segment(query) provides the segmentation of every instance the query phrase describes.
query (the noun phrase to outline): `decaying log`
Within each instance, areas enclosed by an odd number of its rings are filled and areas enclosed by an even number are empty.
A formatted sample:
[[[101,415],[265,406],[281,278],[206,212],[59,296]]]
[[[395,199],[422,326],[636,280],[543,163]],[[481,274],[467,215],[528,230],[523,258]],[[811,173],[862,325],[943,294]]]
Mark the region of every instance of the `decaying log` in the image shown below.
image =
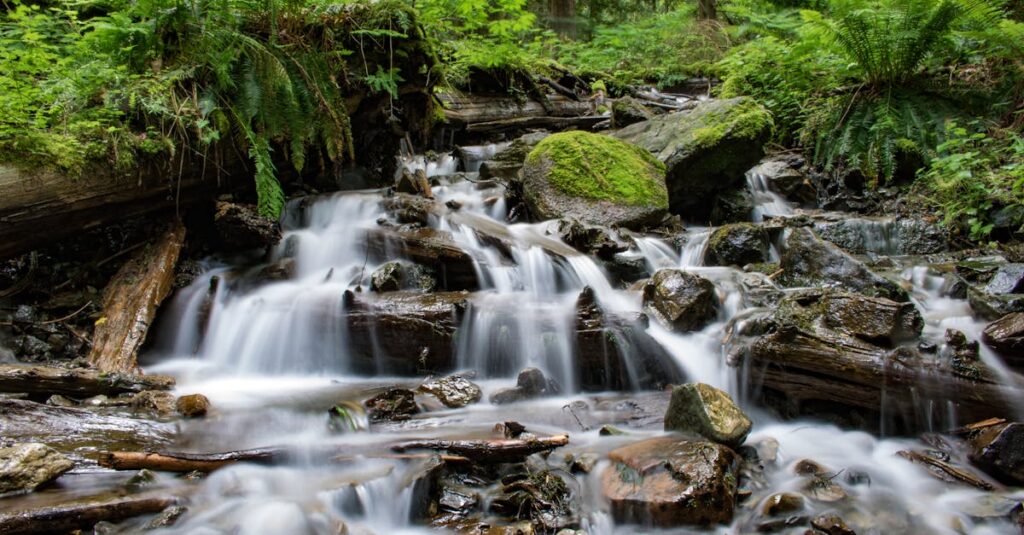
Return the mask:
[[[10,165],[0,165],[0,259],[12,257],[107,223],[186,206],[197,201],[209,198],[218,181],[213,178],[215,165],[211,163],[209,177],[204,180],[202,162],[193,169],[181,171],[165,169],[142,169],[137,176],[122,176],[111,172],[110,168],[89,168],[79,177],[72,177],[50,171],[26,170]]]
[[[126,393],[135,393],[147,390],[168,390],[174,387],[175,381],[173,377],[156,375],[149,376],[111,373],[103,373],[96,370],[83,368],[69,369],[34,365],[0,364],[0,393],[25,393],[31,395],[50,395],[57,394],[77,398],[84,398],[99,395],[115,396]]]
[[[131,452],[121,451],[100,453],[99,465],[117,470],[131,470],[146,469],[160,471],[185,473],[194,471],[210,472],[232,463],[241,462],[269,463],[278,462],[287,455],[287,449],[275,447],[209,454],[193,453],[179,453]]]
[[[931,475],[943,481],[962,483],[986,491],[996,490],[996,486],[967,470],[958,467],[929,455],[920,452],[909,450],[898,451],[897,454],[913,463],[925,466]]]
[[[108,414],[81,408],[61,407],[25,400],[0,399],[0,438],[21,442],[41,442],[63,451],[69,451],[81,448],[158,448],[170,443],[177,432],[175,424]]]
[[[468,132],[480,134],[488,134],[512,130],[521,130],[535,128],[542,128],[560,130],[572,127],[586,129],[591,129],[608,118],[601,115],[586,115],[577,117],[542,116],[538,117],[518,117],[484,122],[470,123],[465,127]]]
[[[490,463],[517,462],[532,454],[551,450],[569,444],[569,435],[556,435],[556,436],[527,439],[462,440],[424,440],[404,442],[392,445],[392,450],[398,452],[421,449],[445,451],[451,454],[467,458],[476,462]]]
[[[964,378],[931,361],[902,355],[853,338],[833,338],[796,329],[784,329],[761,337],[751,343],[747,356],[751,383],[783,394],[791,405],[801,412],[806,408],[812,411],[821,400],[842,406],[866,409],[877,414],[887,410],[946,410],[945,401],[955,404],[958,417],[967,422],[1012,413],[1017,400],[1024,398],[1024,388],[991,382],[984,376],[977,379]]]
[[[185,229],[181,221],[175,221],[156,242],[138,251],[115,275],[108,284],[104,292],[103,314],[94,331],[93,346],[88,358],[95,367],[104,372],[130,373],[137,371],[137,354],[145,340],[148,329],[156,314],[158,306],[171,290],[175,274],[175,267],[185,239]]]
[[[462,95],[444,94],[439,96],[444,104],[446,120],[454,126],[463,126],[520,118],[565,117],[576,117],[592,113],[592,103],[583,101],[576,101],[561,95],[548,95],[548,108],[534,100],[521,101],[511,97],[502,95]]]
[[[66,533],[90,528],[100,522],[118,522],[138,516],[158,513],[178,502],[178,498],[171,496],[149,496],[123,497],[99,502],[71,504],[19,511],[13,511],[0,513],[0,533],[11,535],[54,533]]]
[[[538,82],[545,84],[557,93],[571,100],[578,101],[580,100],[579,96],[572,90],[549,78],[542,76],[537,77]]]

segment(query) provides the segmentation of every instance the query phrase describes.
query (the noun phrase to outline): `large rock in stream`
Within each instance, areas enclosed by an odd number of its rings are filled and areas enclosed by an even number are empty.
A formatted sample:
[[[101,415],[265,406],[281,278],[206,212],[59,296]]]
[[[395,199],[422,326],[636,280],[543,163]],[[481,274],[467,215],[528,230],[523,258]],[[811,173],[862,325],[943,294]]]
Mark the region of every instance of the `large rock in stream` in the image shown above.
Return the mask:
[[[762,227],[748,223],[738,223],[723,226],[712,232],[709,238],[704,258],[704,264],[714,266],[743,266],[749,264],[768,262],[769,256],[769,237],[767,233]]]
[[[717,317],[718,309],[718,299],[712,282],[700,276],[677,269],[666,268],[657,271],[643,289],[643,306],[645,311],[654,317],[667,328],[676,332],[688,332],[702,329]]]
[[[25,443],[0,448],[0,495],[11,493],[29,492],[53,480],[74,467],[74,463],[69,459],[55,450],[43,444],[35,443]]]
[[[674,388],[665,417],[665,430],[695,433],[713,441],[735,448],[742,444],[752,427],[752,422],[727,393],[704,383],[690,383]]]
[[[529,153],[521,172],[522,195],[533,216],[538,219],[571,218],[587,224],[606,226],[642,227],[659,223],[666,214],[668,199],[664,182],[665,166],[644,149],[611,137],[579,131],[571,131],[552,135],[544,139]]]
[[[602,493],[610,503],[612,515],[618,523],[630,523],[667,528],[688,525],[704,526],[732,521],[736,501],[738,457],[732,450],[722,445],[702,440],[691,440],[669,436],[650,439],[613,450],[609,455],[612,464],[602,473]]]
[[[366,230],[364,238],[369,258],[375,261],[386,261],[396,258],[403,258],[430,270],[436,277],[439,288],[445,290],[474,290],[480,287],[473,257],[455,244],[450,233],[430,228],[380,228]]]
[[[745,172],[758,162],[763,154],[763,145],[768,139],[772,125],[770,113],[750,98],[743,97],[733,99],[703,101],[691,110],[664,115],[626,127],[612,135],[646,149],[667,166],[666,182],[669,199],[669,211],[691,221],[707,222],[718,196],[742,188]]]
[[[748,370],[747,384],[759,386],[763,402],[774,407],[785,416],[813,415],[836,419],[844,425],[869,428],[879,425],[881,415],[904,431],[925,428],[933,418],[945,416],[949,404],[955,407],[959,422],[964,423],[1012,413],[1015,402],[1024,393],[1024,389],[996,382],[995,377],[980,361],[961,362],[954,358],[934,358],[921,355],[916,349],[898,344],[918,336],[924,323],[913,305],[883,299],[826,290],[810,290],[786,296],[775,309],[735,324],[734,345],[729,350],[729,364]]]
[[[789,287],[810,286],[834,287],[867,295],[882,297],[899,301],[907,301],[907,292],[894,282],[872,272],[864,264],[836,246],[820,239],[809,228],[792,228],[787,231],[780,266],[784,271],[779,281]]]
[[[1024,364],[1024,312],[1008,314],[986,326],[982,334],[982,340],[989,346],[1001,355],[1009,360],[1014,364]]]

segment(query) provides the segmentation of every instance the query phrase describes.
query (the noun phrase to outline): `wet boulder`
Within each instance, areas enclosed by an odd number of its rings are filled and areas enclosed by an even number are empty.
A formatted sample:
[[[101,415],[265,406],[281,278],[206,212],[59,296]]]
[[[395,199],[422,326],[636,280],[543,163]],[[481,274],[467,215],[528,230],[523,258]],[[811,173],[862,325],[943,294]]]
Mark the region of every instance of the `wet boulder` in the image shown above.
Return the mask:
[[[709,385],[701,383],[690,383],[673,388],[669,405],[665,415],[664,428],[668,431],[675,431],[687,433],[695,433],[713,441],[735,448],[742,444],[752,427],[752,422],[727,393]]]
[[[538,132],[524,135],[516,139],[504,149],[498,152],[490,159],[483,162],[479,170],[481,179],[492,179],[500,181],[511,181],[516,178],[528,155],[534,147],[551,133],[545,132]]]
[[[585,225],[575,220],[560,220],[558,224],[557,231],[562,240],[567,244],[580,251],[592,254],[604,260],[611,260],[618,253],[626,251],[629,247],[613,239],[610,229],[598,226]]]
[[[988,283],[985,288],[985,292],[996,295],[1019,294],[1024,293],[1024,264],[1018,263],[1009,263],[999,267]]]
[[[221,201],[217,203],[214,218],[214,227],[221,244],[222,250],[237,251],[270,247],[277,244],[281,238],[281,232],[278,223],[270,218],[260,215],[255,206]]]
[[[545,376],[541,370],[532,367],[523,369],[517,376],[517,383],[515,387],[507,388],[495,392],[490,399],[491,403],[498,404],[505,404],[555,394],[559,390],[555,384]]]
[[[432,395],[448,408],[460,408],[479,401],[482,397],[481,388],[462,375],[454,374],[445,377],[429,380],[420,385],[419,391]]]
[[[893,347],[903,342],[917,338],[922,332],[924,321],[916,306],[908,302],[896,302],[888,299],[841,292],[824,292],[818,304],[821,318],[828,327],[881,346]]]
[[[754,196],[746,189],[739,189],[728,192],[722,193],[715,198],[711,213],[709,220],[712,225],[720,225],[734,223],[749,222],[756,204]]]
[[[1024,312],[1008,314],[986,326],[982,334],[982,341],[1001,355],[1018,363],[1024,362]]]
[[[821,240],[809,228],[794,228],[788,229],[780,262],[780,266],[784,271],[780,278],[781,282],[789,287],[812,286],[833,287],[870,296],[882,297],[902,302],[907,300],[907,293],[897,284],[870,271],[864,264],[831,243]]]
[[[812,182],[803,171],[805,160],[802,156],[795,154],[781,154],[767,157],[763,160],[751,171],[760,174],[772,188],[788,200],[799,205],[813,205],[817,198],[817,191]]]
[[[993,426],[982,430],[978,435],[971,439],[972,450],[968,455],[971,462],[996,479],[1009,485],[1019,486],[1024,485],[1024,424],[1018,423],[1006,423]]]
[[[74,467],[74,462],[52,448],[40,443],[22,443],[12,445],[8,447],[0,448],[0,495],[12,493],[30,492],[41,486],[54,480]]]
[[[408,420],[412,416],[421,412],[415,400],[415,392],[402,388],[390,388],[385,391],[365,401],[364,405],[367,410],[367,415],[371,422]]]
[[[710,217],[715,197],[742,188],[745,172],[758,162],[763,154],[763,145],[768,139],[772,125],[771,114],[752,99],[742,98],[703,101],[691,110],[663,115],[627,127],[612,134],[618,138],[647,149],[666,165],[669,202],[669,211],[691,221],[706,222]]]
[[[172,393],[167,391],[147,390],[134,395],[131,400],[131,406],[137,409],[148,411],[161,416],[173,415],[176,411],[176,398]]]
[[[948,232],[937,222],[931,222],[922,218],[868,218],[852,217],[848,214],[835,213],[822,215],[815,221],[814,228],[820,237],[840,247],[849,253],[858,254],[873,253],[889,255],[909,255],[938,253],[948,249]]]
[[[573,131],[550,135],[539,143],[529,154],[522,169],[520,178],[523,197],[534,219],[572,218],[589,225],[610,226],[614,225],[635,228],[659,223],[667,213],[668,199],[664,182],[664,165],[643,149],[611,137],[579,131]]]
[[[722,445],[702,440],[688,440],[675,437],[659,437],[632,444],[612,451],[609,455],[611,465],[602,473],[602,493],[610,504],[612,515],[617,522],[661,527],[700,526],[728,523],[732,520],[736,501],[738,456],[730,449]]]
[[[375,228],[367,231],[364,235],[365,244],[370,261],[387,262],[395,258],[403,258],[430,271],[437,280],[439,289],[451,291],[458,290],[475,290],[480,287],[475,263],[471,255],[456,244],[450,233],[430,228],[402,228],[397,229],[389,228]]]
[[[627,96],[614,100],[612,106],[612,128],[623,128],[627,126],[654,118],[655,114],[645,106],[638,100],[632,97]]]
[[[188,418],[202,417],[206,415],[210,408],[210,401],[204,394],[189,394],[178,398],[175,405],[178,413]]]
[[[643,288],[643,304],[644,310],[667,328],[676,332],[689,332],[701,329],[716,319],[718,311],[718,300],[713,283],[703,277],[677,269],[666,268],[657,271]]]
[[[393,261],[385,263],[371,274],[371,290],[377,292],[390,292],[402,290],[415,290],[427,292],[433,291],[437,286],[437,280],[425,267],[405,262]]]
[[[704,264],[715,266],[743,266],[749,264],[763,263],[769,261],[769,236],[763,228],[749,223],[738,223],[724,226],[717,229],[710,235],[705,253]]]

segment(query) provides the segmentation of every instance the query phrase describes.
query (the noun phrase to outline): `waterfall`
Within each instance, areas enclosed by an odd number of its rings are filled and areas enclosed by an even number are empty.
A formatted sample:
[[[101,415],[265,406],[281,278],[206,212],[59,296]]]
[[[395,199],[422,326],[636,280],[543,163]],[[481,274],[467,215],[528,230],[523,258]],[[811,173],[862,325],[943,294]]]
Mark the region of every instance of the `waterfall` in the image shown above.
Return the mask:
[[[746,173],[747,188],[753,197],[754,205],[752,216],[752,220],[757,223],[762,222],[766,216],[781,216],[793,214],[793,209],[790,203],[781,196],[772,190],[767,178],[759,167],[754,167]]]

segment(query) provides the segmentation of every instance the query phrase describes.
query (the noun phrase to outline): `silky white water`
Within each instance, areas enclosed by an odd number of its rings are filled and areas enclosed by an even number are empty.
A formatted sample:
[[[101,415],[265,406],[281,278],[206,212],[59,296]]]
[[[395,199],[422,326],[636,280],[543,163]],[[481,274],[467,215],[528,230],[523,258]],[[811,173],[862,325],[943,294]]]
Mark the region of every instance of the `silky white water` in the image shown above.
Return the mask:
[[[245,268],[211,260],[206,273],[176,295],[147,370],[179,376],[178,393],[204,392],[218,410],[216,418],[190,422],[181,430],[196,451],[217,451],[273,445],[292,445],[297,452],[294,462],[274,467],[239,465],[216,472],[201,484],[188,514],[166,533],[335,533],[344,524],[357,531],[384,534],[429,529],[410,522],[412,462],[375,458],[398,438],[486,436],[496,422],[516,420],[537,434],[570,433],[570,450],[604,453],[625,443],[660,434],[660,421],[632,426],[637,411],[662,395],[654,392],[581,393],[575,363],[575,299],[589,285],[607,311],[639,312],[639,295],[613,286],[602,265],[564,245],[548,223],[509,225],[502,187],[468,177],[449,180],[458,162],[412,158],[405,164],[440,179],[433,192],[441,204],[457,201],[458,209],[442,209],[430,216],[430,227],[450,234],[453,241],[472,258],[481,289],[470,293],[453,347],[457,368],[474,372],[486,395],[483,402],[460,409],[437,407],[405,424],[338,434],[326,430],[324,408],[345,401],[357,404],[385,386],[418,384],[419,378],[397,378],[386,368],[373,375],[352,374],[344,295],[346,290],[367,292],[370,275],[382,262],[369,259],[367,236],[386,215],[383,192],[355,192],[291,202],[284,218],[284,238],[266,263],[290,265],[290,276],[280,280],[254,276],[265,264]],[[665,348],[689,380],[708,383],[731,392],[756,423],[748,444],[778,441],[778,459],[764,468],[768,485],[737,511],[735,524],[711,529],[720,533],[753,532],[757,501],[774,491],[797,490],[803,480],[792,473],[793,463],[811,458],[835,473],[865,476],[844,486],[851,497],[839,503],[812,503],[806,514],[836,509],[851,526],[874,526],[872,533],[1005,533],[1006,521],[981,522],[972,509],[992,494],[943,484],[894,453],[923,444],[915,440],[880,438],[814,421],[780,422],[754,404],[742,372],[725,364],[726,328],[732,320],[752,311],[745,297],[758,288],[775,286],[769,277],[721,267],[701,267],[710,229],[689,229],[682,247],[648,236],[634,237],[632,254],[644,258],[650,271],[668,266],[691,270],[713,281],[721,303],[719,319],[697,333],[674,334],[652,321],[646,332]],[[964,301],[941,297],[927,268],[913,268],[903,273],[926,320],[925,337],[939,339],[947,327],[957,327],[976,340],[980,330]],[[540,368],[562,388],[557,396],[500,406],[487,404],[487,395],[514,383],[516,373],[527,365]],[[636,527],[615,525],[600,497],[600,467],[591,476],[580,476],[577,483],[581,522],[589,534],[635,533]],[[753,172],[747,176],[758,203],[754,218],[790,213]],[[330,463],[300,453],[329,445],[341,448],[362,461]],[[628,437],[602,437],[596,431],[605,422],[628,429]],[[987,364],[1011,377],[995,356],[983,352]],[[487,147],[464,152],[487,154]]]

